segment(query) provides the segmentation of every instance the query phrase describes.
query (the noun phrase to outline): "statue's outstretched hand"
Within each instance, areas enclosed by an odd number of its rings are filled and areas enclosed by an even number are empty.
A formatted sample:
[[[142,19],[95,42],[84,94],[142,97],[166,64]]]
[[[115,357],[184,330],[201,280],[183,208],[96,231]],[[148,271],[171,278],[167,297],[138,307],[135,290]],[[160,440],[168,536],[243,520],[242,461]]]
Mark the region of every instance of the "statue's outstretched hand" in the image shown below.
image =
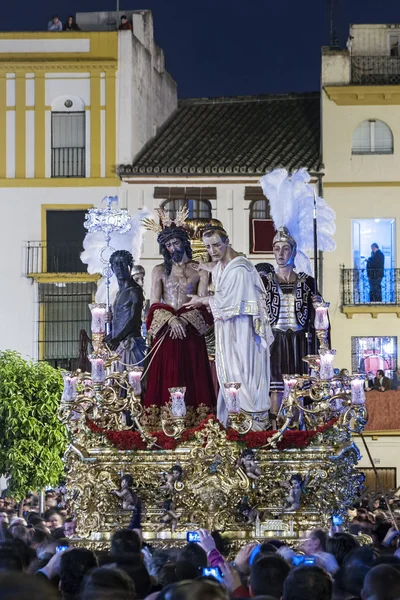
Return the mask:
[[[190,308],[196,307],[205,306],[209,305],[209,297],[207,296],[201,297],[196,295],[192,295],[188,294],[188,297],[192,299],[191,300],[183,305],[183,307]]]
[[[206,263],[203,262],[199,263],[191,263],[190,267],[197,271],[201,271],[203,270],[208,272],[212,272],[217,263],[215,262],[208,262]]]

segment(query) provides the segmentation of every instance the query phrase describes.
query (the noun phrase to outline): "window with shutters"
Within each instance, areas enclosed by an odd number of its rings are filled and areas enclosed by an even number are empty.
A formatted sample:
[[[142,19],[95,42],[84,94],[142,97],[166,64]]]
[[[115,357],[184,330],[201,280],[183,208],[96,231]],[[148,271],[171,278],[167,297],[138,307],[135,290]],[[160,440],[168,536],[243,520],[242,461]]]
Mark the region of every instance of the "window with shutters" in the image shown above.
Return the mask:
[[[86,120],[85,111],[77,112],[52,112],[51,131],[51,174],[53,178],[64,177],[62,178],[85,177],[86,127]]]
[[[393,154],[393,137],[392,132],[386,123],[378,120],[371,119],[361,122],[353,133],[352,148],[352,155],[373,154]]]
[[[177,188],[165,187],[156,187],[154,191],[154,198],[161,200],[161,206],[171,219],[175,218],[177,210],[181,209],[185,205],[187,206],[189,213],[188,219],[212,219],[212,206],[210,201],[216,199],[216,188],[186,187]]]
[[[273,239],[275,234],[275,230],[273,222],[270,215],[269,201],[265,197],[261,188],[246,187],[245,192],[245,199],[250,201],[249,221],[250,229],[250,254],[263,254],[272,252]]]

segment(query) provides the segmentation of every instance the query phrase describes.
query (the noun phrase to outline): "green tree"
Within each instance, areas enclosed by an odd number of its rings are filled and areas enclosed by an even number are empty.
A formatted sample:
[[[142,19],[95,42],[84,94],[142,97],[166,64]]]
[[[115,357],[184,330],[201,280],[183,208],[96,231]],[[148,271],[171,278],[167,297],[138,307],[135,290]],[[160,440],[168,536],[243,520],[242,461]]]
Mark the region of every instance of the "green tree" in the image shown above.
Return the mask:
[[[0,473],[11,475],[10,492],[15,498],[22,499],[28,490],[39,490],[49,485],[57,485],[63,473],[62,457],[66,447],[67,437],[65,428],[58,419],[58,410],[63,388],[63,380],[60,372],[44,362],[36,362],[24,360],[19,353],[8,351],[0,352]]]

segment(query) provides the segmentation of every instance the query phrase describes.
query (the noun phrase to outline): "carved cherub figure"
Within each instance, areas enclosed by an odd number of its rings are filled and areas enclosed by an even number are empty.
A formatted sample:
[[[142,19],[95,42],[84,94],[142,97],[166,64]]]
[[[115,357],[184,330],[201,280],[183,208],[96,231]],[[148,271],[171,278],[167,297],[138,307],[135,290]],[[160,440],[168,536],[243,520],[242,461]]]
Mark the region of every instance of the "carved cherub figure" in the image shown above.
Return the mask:
[[[138,503],[138,497],[136,493],[132,490],[133,482],[133,477],[129,474],[125,474],[121,479],[121,487],[120,491],[116,490],[112,490],[111,494],[112,493],[122,500],[122,510],[136,510]]]
[[[286,498],[286,502],[287,504],[284,510],[286,512],[290,511],[294,511],[298,509],[300,505],[301,495],[303,491],[304,480],[300,474],[292,475],[289,481],[289,492]]]
[[[164,482],[161,489],[165,490],[170,493],[174,492],[174,487],[176,482],[181,481],[183,473],[182,467],[176,463],[171,469],[168,473],[163,473],[162,475]]]
[[[241,467],[244,471],[249,479],[257,480],[261,475],[261,471],[255,461],[254,456],[254,452],[250,449],[244,449],[241,455],[236,464],[236,468]]]
[[[242,521],[244,520],[247,524],[251,524],[255,522],[260,513],[256,506],[251,507],[247,496],[243,497],[238,506],[237,509],[239,517]]]
[[[165,513],[159,518],[160,524],[157,528],[157,531],[164,529],[166,525],[170,525],[172,533],[174,533],[178,522],[179,516],[175,511],[175,505],[172,499],[168,499],[163,502],[162,506]]]

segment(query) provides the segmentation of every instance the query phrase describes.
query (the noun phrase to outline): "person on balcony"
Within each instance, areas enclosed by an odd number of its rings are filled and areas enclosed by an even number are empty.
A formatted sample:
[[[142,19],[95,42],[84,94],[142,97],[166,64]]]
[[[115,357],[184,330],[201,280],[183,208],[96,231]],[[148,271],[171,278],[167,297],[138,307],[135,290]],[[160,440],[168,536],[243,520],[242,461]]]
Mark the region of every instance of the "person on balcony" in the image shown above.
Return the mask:
[[[122,15],[120,19],[120,24],[118,28],[120,31],[123,30],[131,30],[132,32],[132,25],[128,20],[126,16],[127,15]]]
[[[392,389],[392,380],[384,375],[384,371],[382,370],[377,370],[375,379],[374,380],[374,389],[381,392],[384,392]]]
[[[63,27],[63,31],[80,31],[80,28],[76,22],[75,18],[73,16],[69,16],[66,22]]]
[[[371,246],[371,255],[367,262],[367,273],[370,289],[370,302],[382,302],[382,297],[381,282],[384,275],[384,264],[385,258],[377,243],[373,243]]]
[[[62,27],[62,23],[57,15],[55,15],[49,22],[47,27],[48,31],[53,32],[57,32],[62,31],[63,25]]]

